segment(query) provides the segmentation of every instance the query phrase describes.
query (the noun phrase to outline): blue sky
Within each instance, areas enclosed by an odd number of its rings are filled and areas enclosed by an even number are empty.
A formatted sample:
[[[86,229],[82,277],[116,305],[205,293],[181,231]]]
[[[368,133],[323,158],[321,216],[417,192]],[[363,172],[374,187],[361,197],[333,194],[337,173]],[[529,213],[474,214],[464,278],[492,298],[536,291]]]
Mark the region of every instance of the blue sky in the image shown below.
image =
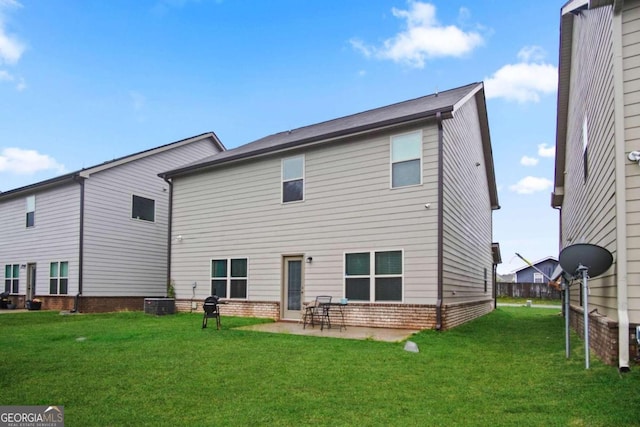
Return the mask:
[[[484,80],[501,210],[494,212],[494,240],[501,244],[503,262],[498,271],[504,274],[524,265],[515,252],[533,261],[558,254],[558,213],[550,207],[554,161],[557,69],[560,9],[564,1],[444,0],[423,1],[387,0],[312,1],[292,0],[251,1],[247,0],[0,0],[0,192],[15,188],[205,132],[214,131],[228,149],[280,131],[299,127]]]

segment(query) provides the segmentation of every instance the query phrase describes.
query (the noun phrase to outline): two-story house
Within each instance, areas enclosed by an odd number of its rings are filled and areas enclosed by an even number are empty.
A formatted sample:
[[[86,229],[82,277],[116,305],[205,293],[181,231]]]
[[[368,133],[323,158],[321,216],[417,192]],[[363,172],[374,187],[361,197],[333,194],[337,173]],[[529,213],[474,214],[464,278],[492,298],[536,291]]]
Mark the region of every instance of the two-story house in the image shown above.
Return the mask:
[[[24,307],[26,301],[36,298],[42,300],[43,309],[75,309],[81,311],[109,311],[123,309],[142,310],[144,297],[166,296],[169,195],[169,184],[157,176],[158,172],[192,162],[224,150],[223,146],[213,133],[206,133],[13,190],[0,193],[0,267],[5,291],[10,292],[10,299],[19,307]]]
[[[211,293],[227,299],[225,313],[299,321],[303,304],[320,295],[331,295],[336,300],[348,298],[345,319],[348,324],[385,327],[450,328],[493,310],[493,263],[498,245],[492,245],[492,210],[499,208],[483,83],[474,84],[276,134],[161,174],[171,184],[172,208],[169,279],[175,282],[178,309],[195,309]]]
[[[571,324],[582,336],[584,311],[588,311],[591,349],[607,363],[617,364],[621,370],[628,370],[630,359],[638,356],[636,327],[640,325],[640,169],[637,152],[640,148],[640,0],[574,0],[568,2],[561,10],[559,73],[555,176],[555,185],[551,203],[560,213],[560,249],[579,243],[595,244],[604,247],[613,254],[613,264],[603,275],[589,279],[588,307],[584,307],[581,286],[571,286],[570,305]]]

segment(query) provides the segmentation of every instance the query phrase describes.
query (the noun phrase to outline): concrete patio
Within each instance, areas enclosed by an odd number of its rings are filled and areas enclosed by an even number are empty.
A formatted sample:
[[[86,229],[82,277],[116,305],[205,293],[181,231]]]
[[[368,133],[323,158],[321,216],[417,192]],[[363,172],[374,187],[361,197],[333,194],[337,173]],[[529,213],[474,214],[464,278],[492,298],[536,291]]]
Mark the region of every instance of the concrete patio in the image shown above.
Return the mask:
[[[419,332],[419,330],[407,329],[374,328],[349,326],[341,329],[338,327],[321,329],[319,325],[312,327],[308,325],[304,328],[302,322],[275,322],[241,327],[236,329],[257,331],[262,332],[326,337],[347,339],[366,340],[393,342],[400,342],[405,340],[415,333]]]

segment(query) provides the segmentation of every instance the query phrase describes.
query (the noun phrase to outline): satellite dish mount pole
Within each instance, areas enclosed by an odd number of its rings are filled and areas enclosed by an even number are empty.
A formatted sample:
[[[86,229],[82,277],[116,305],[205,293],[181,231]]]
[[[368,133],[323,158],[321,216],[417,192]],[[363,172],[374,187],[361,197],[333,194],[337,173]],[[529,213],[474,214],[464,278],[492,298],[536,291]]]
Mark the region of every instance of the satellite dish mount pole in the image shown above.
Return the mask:
[[[570,308],[570,303],[569,305],[570,297],[569,284],[567,279],[562,275],[562,285],[564,292],[564,301],[565,327],[565,340],[566,358],[569,359],[570,357],[570,316],[569,312]]]
[[[589,341],[589,331],[588,290],[588,268],[580,264],[576,272],[582,274],[583,295],[584,321],[584,334],[585,356],[585,370],[590,368],[589,350],[590,352]]]

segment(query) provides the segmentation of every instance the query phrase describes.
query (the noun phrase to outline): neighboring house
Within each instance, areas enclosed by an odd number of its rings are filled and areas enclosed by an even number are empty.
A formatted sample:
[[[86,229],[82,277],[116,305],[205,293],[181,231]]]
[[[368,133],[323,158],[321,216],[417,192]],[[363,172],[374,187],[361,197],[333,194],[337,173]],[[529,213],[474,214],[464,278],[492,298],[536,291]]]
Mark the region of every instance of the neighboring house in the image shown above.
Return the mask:
[[[637,356],[635,344],[635,327],[640,325],[640,169],[638,161],[629,159],[629,154],[640,149],[640,30],[640,1],[574,1],[563,6],[561,14],[557,133],[556,142],[555,185],[551,206],[560,210],[560,243],[562,248],[579,243],[595,244],[608,249],[613,255],[614,263],[603,275],[589,279],[589,307],[583,307],[581,286],[575,285],[570,288],[572,324],[579,334],[583,333],[583,310],[588,310],[590,319],[590,345],[593,351],[607,363],[618,364],[621,370],[628,370],[630,356]]]
[[[514,271],[513,273],[515,277],[514,280],[517,283],[548,283],[552,275],[558,264],[558,260],[553,257],[547,257],[532,263],[533,266],[526,265]]]
[[[497,244],[492,246],[492,210],[499,208],[498,203],[483,83],[475,84],[276,134],[160,175],[172,183],[173,209],[170,278],[175,281],[178,309],[195,309],[210,293],[228,299],[222,313],[299,321],[303,304],[322,294],[350,300],[344,315],[348,324],[387,327],[449,328],[493,310],[493,261],[499,257]]]
[[[10,292],[10,299],[20,307],[24,307],[26,301],[37,297],[42,300],[44,309],[77,309],[81,311],[109,311],[119,309],[142,309],[144,296],[166,296],[169,195],[169,185],[157,176],[160,171],[186,164],[224,150],[214,133],[207,133],[111,161],[24,187],[0,193],[0,266],[5,290]]]
[[[498,275],[497,280],[499,282],[510,283],[515,282],[515,275],[513,274],[500,274],[502,275]]]

